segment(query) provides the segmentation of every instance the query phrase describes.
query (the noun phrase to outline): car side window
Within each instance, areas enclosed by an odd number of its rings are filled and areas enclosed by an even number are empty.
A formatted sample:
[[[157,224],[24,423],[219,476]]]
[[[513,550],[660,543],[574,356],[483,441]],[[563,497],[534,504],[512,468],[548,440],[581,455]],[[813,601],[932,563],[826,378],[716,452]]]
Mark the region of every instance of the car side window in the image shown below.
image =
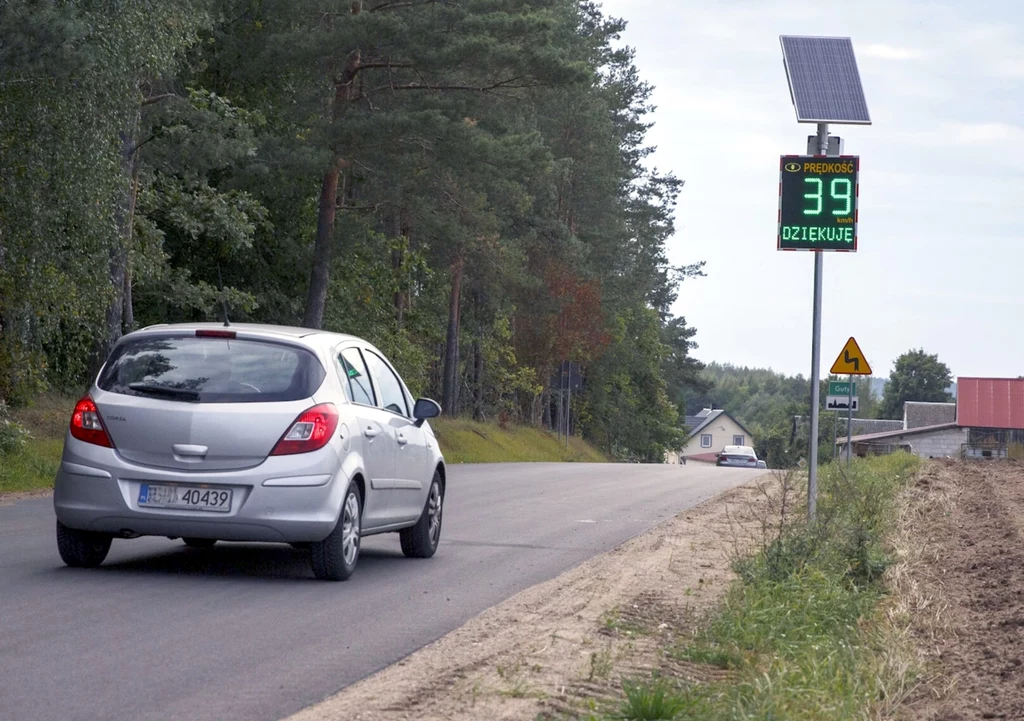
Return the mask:
[[[375,397],[367,367],[359,350],[355,348],[346,348],[339,353],[338,360],[345,378],[347,393],[351,402],[371,406],[375,405]]]
[[[387,410],[408,417],[409,413],[401,382],[382,357],[371,351],[366,351],[365,355],[368,365],[380,391],[381,396],[378,405]]]

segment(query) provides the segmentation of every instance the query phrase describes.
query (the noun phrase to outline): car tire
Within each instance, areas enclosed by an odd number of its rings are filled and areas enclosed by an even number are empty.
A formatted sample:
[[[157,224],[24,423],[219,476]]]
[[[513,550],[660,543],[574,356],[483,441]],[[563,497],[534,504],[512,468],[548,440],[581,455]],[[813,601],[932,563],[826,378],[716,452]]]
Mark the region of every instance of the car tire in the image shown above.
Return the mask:
[[[105,559],[111,546],[112,536],[108,534],[99,533],[70,528],[57,521],[56,528],[57,543],[60,556],[67,566],[74,567],[89,568],[99,566]]]
[[[184,543],[190,548],[203,549],[208,549],[213,547],[217,543],[217,539],[199,538],[183,538]]]
[[[425,505],[420,517],[415,525],[400,531],[401,548],[405,556],[412,558],[429,558],[434,555],[439,544],[443,515],[443,497],[441,477],[439,472],[435,471]]]
[[[341,581],[347,580],[353,573],[357,564],[361,542],[360,536],[362,504],[358,486],[351,482],[346,491],[339,518],[335,527],[329,535],[321,541],[311,543],[309,547],[312,566],[315,577],[320,580]]]

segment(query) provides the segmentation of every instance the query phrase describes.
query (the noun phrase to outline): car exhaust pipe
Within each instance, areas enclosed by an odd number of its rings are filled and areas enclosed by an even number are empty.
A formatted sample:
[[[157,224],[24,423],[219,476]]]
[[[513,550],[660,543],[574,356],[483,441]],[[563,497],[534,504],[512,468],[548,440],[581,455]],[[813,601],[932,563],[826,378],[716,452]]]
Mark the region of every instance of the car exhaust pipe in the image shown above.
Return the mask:
[[[141,536],[141,534],[135,532],[130,529],[121,529],[118,533],[118,537],[125,539],[132,539],[137,538]]]

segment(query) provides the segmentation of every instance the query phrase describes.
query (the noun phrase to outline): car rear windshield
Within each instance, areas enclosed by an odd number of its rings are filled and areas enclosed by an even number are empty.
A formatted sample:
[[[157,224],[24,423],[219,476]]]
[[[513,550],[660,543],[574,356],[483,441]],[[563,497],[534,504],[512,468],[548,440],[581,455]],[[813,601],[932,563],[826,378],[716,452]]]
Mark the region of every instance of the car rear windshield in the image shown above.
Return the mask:
[[[255,340],[185,336],[181,337],[149,337],[128,340],[117,347],[107,363],[97,384],[103,390],[116,393],[201,403],[236,403],[293,401],[311,397],[325,379],[325,371],[313,353],[294,346]]]

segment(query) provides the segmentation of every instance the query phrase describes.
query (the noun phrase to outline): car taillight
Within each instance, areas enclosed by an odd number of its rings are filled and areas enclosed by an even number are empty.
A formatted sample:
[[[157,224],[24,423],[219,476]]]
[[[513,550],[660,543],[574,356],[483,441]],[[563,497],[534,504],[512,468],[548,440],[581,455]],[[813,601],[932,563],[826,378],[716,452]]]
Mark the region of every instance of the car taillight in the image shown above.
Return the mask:
[[[220,330],[200,329],[195,331],[195,336],[199,338],[219,338],[236,339],[236,332],[229,330]]]
[[[337,427],[339,418],[336,407],[332,403],[318,405],[307,410],[300,415],[270,453],[274,456],[305,453],[315,451],[324,447],[330,440]]]
[[[84,396],[76,405],[70,424],[71,435],[78,440],[88,443],[109,448],[113,447],[111,440],[105,429],[97,408],[94,402],[89,396]]]

